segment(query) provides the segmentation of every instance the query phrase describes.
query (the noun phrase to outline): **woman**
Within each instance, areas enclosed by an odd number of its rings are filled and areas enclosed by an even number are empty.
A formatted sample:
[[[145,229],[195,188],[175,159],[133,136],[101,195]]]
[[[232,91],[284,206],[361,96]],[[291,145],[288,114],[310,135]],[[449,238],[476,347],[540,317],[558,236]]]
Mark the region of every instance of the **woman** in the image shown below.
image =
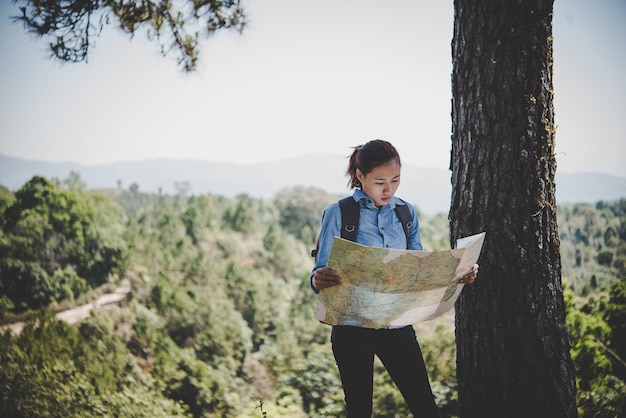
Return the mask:
[[[412,414],[417,417],[440,417],[429,382],[421,351],[412,326],[382,329],[347,326],[333,326],[331,338],[333,352],[340,374],[344,391],[347,416],[351,418],[371,417],[372,411],[374,354],[378,356],[402,394]],[[350,158],[347,173],[350,187],[354,190],[353,197],[360,205],[360,214],[356,242],[367,246],[402,249],[422,250],[416,213],[412,206],[394,195],[400,183],[401,165],[400,156],[393,145],[384,140],[374,140],[355,148]],[[323,289],[340,284],[342,279],[326,266],[334,236],[340,236],[342,220],[338,203],[334,203],[324,211],[316,261],[311,277],[311,286],[316,293]],[[413,220],[407,237],[395,210],[395,205],[407,205]],[[462,283],[471,284],[475,281],[478,265],[473,270],[461,279]]]

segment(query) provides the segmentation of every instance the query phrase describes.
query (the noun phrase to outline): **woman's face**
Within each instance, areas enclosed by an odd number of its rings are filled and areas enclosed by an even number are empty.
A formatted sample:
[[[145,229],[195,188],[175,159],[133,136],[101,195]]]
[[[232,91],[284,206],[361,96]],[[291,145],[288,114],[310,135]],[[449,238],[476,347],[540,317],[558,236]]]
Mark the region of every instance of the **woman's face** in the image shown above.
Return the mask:
[[[367,174],[363,174],[358,168],[356,171],[357,177],[361,184],[363,192],[374,201],[375,205],[379,208],[388,204],[395,193],[400,183],[400,176],[401,168],[397,161],[395,160],[378,166]]]

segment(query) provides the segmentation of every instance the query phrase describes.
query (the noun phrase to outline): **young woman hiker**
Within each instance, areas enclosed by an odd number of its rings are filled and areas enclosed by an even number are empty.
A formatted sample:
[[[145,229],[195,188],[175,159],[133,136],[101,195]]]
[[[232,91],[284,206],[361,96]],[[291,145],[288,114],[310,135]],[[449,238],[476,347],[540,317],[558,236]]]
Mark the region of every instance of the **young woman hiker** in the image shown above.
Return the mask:
[[[347,418],[358,418],[371,417],[372,411],[374,355],[379,358],[403,396],[411,413],[416,417],[440,417],[439,411],[434,399],[420,347],[412,326],[376,329],[345,325],[334,325],[331,335],[332,350],[340,373],[345,398]],[[378,139],[356,147],[350,157],[347,173],[350,188],[354,190],[352,197],[361,207],[356,238],[356,242],[368,246],[401,249],[422,250],[417,215],[412,205],[395,196],[401,178],[401,159],[394,146],[386,141]],[[340,284],[342,279],[326,266],[334,237],[341,236],[342,220],[339,204],[335,203],[324,210],[316,258],[316,263],[311,275],[311,286],[316,293],[323,289]],[[406,205],[412,218],[410,229],[407,235],[395,209],[396,205]],[[472,270],[459,281],[469,285],[475,281],[478,268],[476,264]]]

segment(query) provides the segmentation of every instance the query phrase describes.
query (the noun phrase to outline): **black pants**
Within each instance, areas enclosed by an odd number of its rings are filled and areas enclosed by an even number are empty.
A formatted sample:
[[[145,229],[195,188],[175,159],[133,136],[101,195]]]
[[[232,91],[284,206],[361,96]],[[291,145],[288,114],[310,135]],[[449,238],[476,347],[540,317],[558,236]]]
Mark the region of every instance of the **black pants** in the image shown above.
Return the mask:
[[[440,417],[438,408],[434,400],[422,354],[412,326],[395,329],[372,329],[348,326],[333,326],[331,338],[333,351],[339,370],[345,395],[347,418],[370,418],[372,413],[373,379],[374,355],[378,356],[402,394],[410,410],[415,417]]]

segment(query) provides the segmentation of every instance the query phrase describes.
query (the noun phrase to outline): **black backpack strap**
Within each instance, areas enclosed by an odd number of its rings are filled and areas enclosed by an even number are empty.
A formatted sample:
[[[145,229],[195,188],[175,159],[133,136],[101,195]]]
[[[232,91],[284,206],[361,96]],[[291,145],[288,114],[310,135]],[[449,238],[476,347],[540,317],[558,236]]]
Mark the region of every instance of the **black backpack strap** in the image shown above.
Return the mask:
[[[360,214],[360,204],[351,196],[339,200],[339,203],[342,219],[341,237],[351,241],[356,242],[356,239],[358,230]]]
[[[410,229],[411,231],[413,221],[408,205],[404,204],[395,204],[395,210],[397,215],[403,227],[405,233],[406,241],[407,248],[408,248],[410,237]]]
[[[342,223],[341,230],[341,238],[343,238],[355,242],[357,236],[360,214],[360,204],[350,196],[339,200]],[[316,248],[311,251],[311,257],[316,258],[319,248],[319,236],[318,236]]]

